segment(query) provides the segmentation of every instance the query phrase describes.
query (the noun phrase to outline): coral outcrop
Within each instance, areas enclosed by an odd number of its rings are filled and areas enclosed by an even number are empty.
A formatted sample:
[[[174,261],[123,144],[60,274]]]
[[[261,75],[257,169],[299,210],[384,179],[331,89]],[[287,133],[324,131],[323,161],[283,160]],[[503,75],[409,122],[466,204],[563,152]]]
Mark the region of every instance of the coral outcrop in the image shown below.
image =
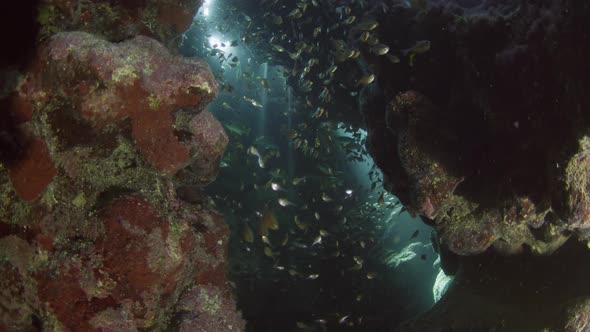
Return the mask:
[[[588,157],[590,125],[588,89],[589,49],[582,41],[587,40],[589,5],[577,1],[561,0],[540,2],[510,1],[437,1],[412,2],[392,10],[378,28],[381,41],[393,49],[404,49],[397,64],[375,57],[369,59],[385,93],[375,98],[365,110],[368,129],[368,149],[385,175],[386,189],[398,196],[411,214],[418,215],[436,230],[435,245],[441,255],[443,270],[455,276],[453,285],[432,310],[403,326],[399,331],[581,331],[587,329],[587,286],[577,277],[587,273],[588,221]],[[428,40],[430,48],[413,51],[410,47],[420,40]]]
[[[193,330],[197,326],[204,331],[244,331],[244,323],[236,309],[225,273],[226,251],[229,233],[222,216],[211,208],[205,196],[198,201],[180,199],[177,188],[187,187],[196,192],[214,180],[228,139],[222,127],[204,107],[216,97],[217,85],[206,63],[198,59],[178,57],[165,46],[174,45],[173,34],[179,34],[189,26],[199,1],[166,2],[162,1],[108,3],[95,1],[42,1],[38,8],[41,33],[31,61],[19,71],[2,70],[2,119],[7,119],[0,127],[0,142],[4,148],[0,157],[0,313],[0,330],[19,331],[48,330],[84,331]]]
[[[83,31],[93,33],[111,41],[121,41],[139,35],[144,35],[155,39],[163,43],[169,48],[173,48],[179,44],[183,34],[192,24],[194,16],[201,4],[202,0],[184,0],[180,1],[164,0],[150,0],[144,1],[132,0],[118,1],[80,0],[43,0],[36,11],[38,12],[37,18],[41,28],[40,34],[41,38],[47,38],[58,32],[65,31]]]
[[[80,122],[78,127],[86,125],[93,131],[103,131],[107,127],[121,127],[123,122],[129,122],[132,138],[146,160],[161,172],[173,174],[188,164],[190,157],[190,146],[181,142],[173,127],[175,112],[183,107],[193,107],[209,103],[217,93],[215,82],[205,63],[200,60],[172,56],[163,46],[152,39],[142,36],[117,44],[113,44],[89,34],[79,32],[57,33],[50,38],[46,47],[42,48],[39,55],[40,63],[36,64],[20,86],[19,97],[26,100],[17,104],[31,103],[30,110],[38,105],[46,110],[36,113],[50,113],[48,121],[59,122]],[[66,147],[72,144],[75,137],[57,137],[56,145]],[[59,103],[68,104],[69,112],[60,108]],[[71,135],[71,131],[65,131],[64,135]],[[220,146],[224,150],[225,146],[221,141]],[[51,77],[43,77],[50,73]]]
[[[401,19],[389,21],[379,28],[393,33],[384,35],[387,44],[413,44],[411,40],[430,39],[429,51],[410,54],[399,64],[379,62],[380,81],[386,92],[386,107],[367,109],[368,147],[386,177],[389,190],[400,198],[411,213],[418,215],[436,228],[440,245],[459,255],[479,254],[491,247],[504,254],[513,254],[528,250],[540,254],[551,254],[572,236],[583,242],[588,241],[587,208],[586,154],[590,119],[584,109],[590,106],[584,91],[588,86],[587,76],[581,73],[589,66],[583,57],[590,53],[576,41],[583,40],[588,24],[582,17],[590,12],[588,6],[572,1],[552,1],[543,4],[478,1],[471,2],[435,1],[422,9],[403,8],[393,13]]]

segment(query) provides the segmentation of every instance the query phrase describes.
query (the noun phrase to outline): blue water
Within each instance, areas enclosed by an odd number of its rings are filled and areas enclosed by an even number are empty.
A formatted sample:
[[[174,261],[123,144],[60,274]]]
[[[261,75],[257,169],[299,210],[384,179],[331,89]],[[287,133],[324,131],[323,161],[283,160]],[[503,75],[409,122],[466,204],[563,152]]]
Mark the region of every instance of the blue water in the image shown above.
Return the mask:
[[[309,62],[313,55],[302,55],[300,60],[285,61],[283,56],[275,58],[267,49],[255,47],[256,42],[246,43],[245,36],[261,34],[282,40],[275,43],[292,52],[297,36],[282,37],[256,28],[258,22],[233,6],[232,1],[206,0],[197,15],[192,29],[187,33],[182,49],[183,55],[203,57],[207,60],[219,83],[219,97],[208,108],[226,128],[230,141],[218,178],[208,189],[231,229],[229,257],[229,275],[234,285],[238,303],[251,331],[391,330],[402,321],[428,309],[434,304],[432,288],[440,267],[435,263],[438,256],[432,249],[429,227],[407,213],[397,198],[384,190],[382,175],[365,149],[366,134],[361,122],[337,117],[330,104],[321,104],[312,95],[322,88],[314,86],[312,92],[304,93],[285,72]],[[358,119],[367,96],[375,91],[376,87],[359,87],[349,92],[351,119]],[[279,229],[271,232],[265,240],[259,236],[258,229],[266,206],[272,210],[279,223]],[[253,145],[264,159],[264,168],[260,167],[257,157],[248,152]],[[297,140],[306,141],[309,147],[317,147],[316,154],[297,146]],[[244,239],[244,227],[249,227],[255,235],[252,243]],[[322,105],[328,109],[328,117],[312,117]],[[370,69],[359,58],[357,64],[367,73]],[[294,205],[282,206],[278,198],[286,199]],[[337,87],[340,83],[334,78],[329,84]],[[309,75],[317,75],[320,69],[313,69]],[[272,183],[280,186],[280,190],[273,190]],[[229,46],[234,39],[239,41],[236,46]],[[348,71],[344,64],[339,71]],[[321,243],[313,245],[320,236]],[[231,20],[224,19],[231,12]]]

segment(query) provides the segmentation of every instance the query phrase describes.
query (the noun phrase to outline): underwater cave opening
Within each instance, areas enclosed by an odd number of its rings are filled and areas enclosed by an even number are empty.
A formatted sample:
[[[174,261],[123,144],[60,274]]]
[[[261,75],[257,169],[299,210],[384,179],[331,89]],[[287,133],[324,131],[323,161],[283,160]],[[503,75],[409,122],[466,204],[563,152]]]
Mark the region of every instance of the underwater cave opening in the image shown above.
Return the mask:
[[[219,83],[219,96],[208,108],[223,125],[230,139],[217,180],[206,189],[230,227],[228,270],[235,287],[238,303],[251,331],[303,330],[308,331],[342,331],[392,330],[401,322],[426,310],[434,304],[433,288],[440,270],[437,253],[431,248],[430,227],[406,213],[398,199],[384,190],[382,175],[365,148],[366,134],[359,114],[372,93],[378,93],[379,86],[341,88],[350,84],[349,72],[343,63],[341,70],[330,69],[335,63],[320,62],[310,54],[293,50],[293,46],[300,37],[266,29],[264,19],[284,15],[280,13],[258,13],[254,7],[218,0],[202,7],[181,46],[183,55],[206,58]],[[316,77],[323,66],[334,72],[330,85],[308,83],[304,77]],[[362,75],[371,69],[360,58],[350,73]],[[308,65],[300,74],[293,73]]]

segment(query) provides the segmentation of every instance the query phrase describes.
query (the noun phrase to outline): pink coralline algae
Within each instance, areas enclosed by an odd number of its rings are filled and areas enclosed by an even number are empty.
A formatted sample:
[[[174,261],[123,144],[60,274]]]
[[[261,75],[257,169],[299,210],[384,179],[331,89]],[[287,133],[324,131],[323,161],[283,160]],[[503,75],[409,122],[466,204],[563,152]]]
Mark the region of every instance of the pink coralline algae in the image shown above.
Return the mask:
[[[217,95],[217,86],[206,64],[200,60],[173,56],[159,43],[149,38],[140,36],[128,41],[116,44],[82,32],[55,34],[40,52],[40,59],[44,59],[42,64],[35,67],[37,71],[30,74],[21,89],[21,95],[32,103],[47,100],[48,96],[69,96],[70,109],[93,127],[100,130],[113,125],[121,127],[126,119],[131,121],[131,133],[139,150],[147,161],[160,171],[172,174],[188,164],[190,147],[176,137],[173,130],[174,114],[179,108],[188,108],[209,102]],[[46,71],[53,74],[50,79],[43,78]]]
[[[214,117],[211,113],[204,111],[193,117],[190,123],[190,131],[192,134],[192,140],[189,145],[194,148],[191,153],[193,162],[191,164],[192,168],[199,176],[197,180],[199,184],[206,185],[216,177],[221,156],[228,143],[229,139],[222,126]]]
[[[62,326],[73,330],[151,328],[159,326],[165,319],[166,313],[171,310],[183,291],[192,285],[215,292],[200,305],[209,309],[211,301],[220,301],[221,305],[213,312],[209,312],[209,319],[228,317],[227,323],[241,328],[234,331],[243,331],[243,324],[228,290],[225,274],[225,244],[228,235],[226,226],[221,218],[212,218],[208,212],[196,210],[183,202],[176,202],[180,219],[171,230],[171,222],[159,214],[150,203],[140,196],[132,195],[116,199],[101,211],[95,221],[104,227],[104,233],[75,257],[67,262],[52,264],[34,274],[38,287],[40,300],[47,305],[46,310],[54,314]],[[199,230],[206,232],[203,237]]]
[[[184,332],[197,331],[206,332],[229,331],[245,331],[245,326],[244,321],[237,315],[232,313],[231,310],[234,306],[233,300],[230,294],[225,293],[222,289],[209,284],[198,286],[185,293],[179,302],[179,331]]]
[[[56,174],[56,170],[53,162],[49,154],[49,151],[45,143],[42,139],[36,137],[32,137],[23,157],[13,164],[9,166],[9,172],[13,186],[19,197],[26,201],[33,201],[39,197],[51,182]]]
[[[187,187],[199,191],[215,179],[228,138],[221,125],[204,107],[217,96],[217,84],[207,64],[201,60],[173,55],[156,40],[141,35],[116,44],[86,32],[56,33],[40,44],[34,60],[26,69],[10,98],[10,113],[23,137],[23,151],[0,168],[0,256],[0,286],[9,286],[9,291],[0,295],[0,330],[33,330],[40,319],[43,330],[86,331],[116,331],[165,330],[176,327],[175,317],[184,317],[186,303],[195,303],[199,320],[189,318],[177,323],[188,331],[205,326],[211,331],[244,331],[244,322],[236,308],[226,276],[226,260],[229,231],[221,215],[210,208],[205,197],[198,204],[177,198],[177,187]]]

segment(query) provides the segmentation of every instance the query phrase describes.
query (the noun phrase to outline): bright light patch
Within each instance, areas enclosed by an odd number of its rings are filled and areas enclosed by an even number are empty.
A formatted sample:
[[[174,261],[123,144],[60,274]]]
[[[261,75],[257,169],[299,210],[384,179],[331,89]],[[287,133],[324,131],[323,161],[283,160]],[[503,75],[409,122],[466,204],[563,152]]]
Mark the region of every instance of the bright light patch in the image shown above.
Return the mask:
[[[221,46],[221,41],[215,37],[211,36],[210,38],[209,36],[209,43],[210,47],[215,47],[220,48]]]
[[[215,48],[224,51],[224,52],[229,50],[231,42],[228,41],[224,42],[219,39],[219,38],[212,36],[208,38],[209,44],[209,45],[211,48]]]
[[[209,8],[207,7],[206,6],[203,10],[203,15],[205,16],[209,16]]]

